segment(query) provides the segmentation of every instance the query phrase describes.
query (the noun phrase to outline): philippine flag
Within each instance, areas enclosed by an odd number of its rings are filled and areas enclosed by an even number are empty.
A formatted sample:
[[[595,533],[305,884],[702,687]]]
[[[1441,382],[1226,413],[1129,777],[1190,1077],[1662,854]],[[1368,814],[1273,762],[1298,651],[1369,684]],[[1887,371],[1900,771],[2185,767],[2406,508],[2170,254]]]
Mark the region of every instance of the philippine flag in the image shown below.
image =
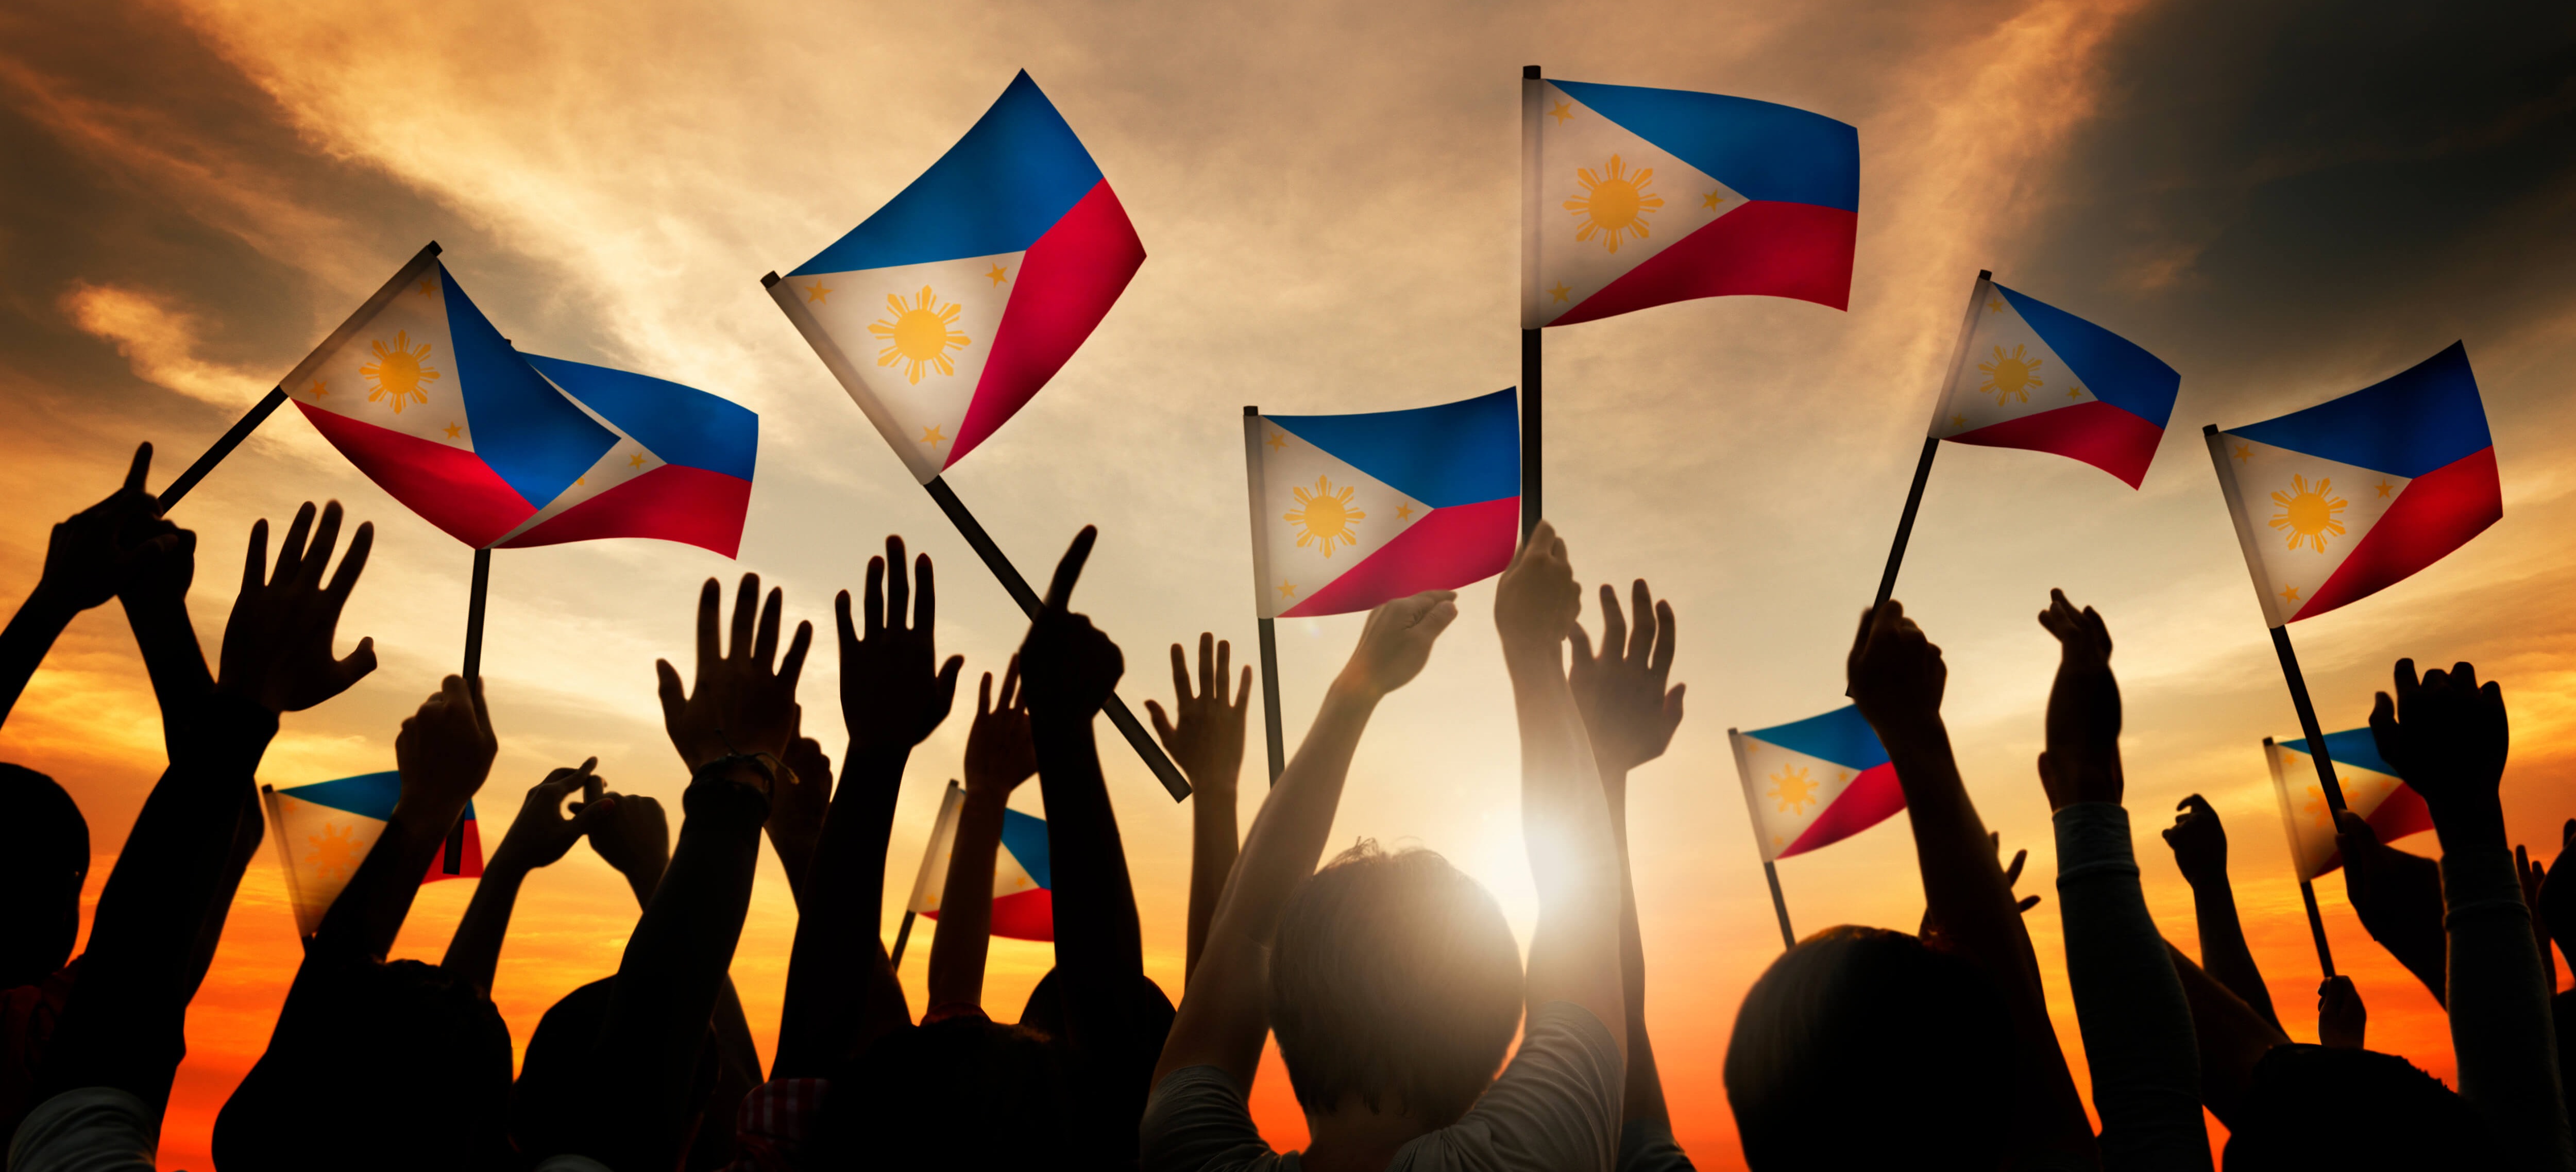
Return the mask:
[[[329,908],[387,826],[401,787],[398,772],[382,772],[287,788],[262,786],[262,794],[301,936],[312,936]],[[469,801],[461,826],[463,850],[458,866],[450,871],[444,854],[434,858],[423,881],[481,876],[484,864],[475,812]]]
[[[993,936],[1044,942],[1053,941],[1052,907],[1047,826],[1044,819],[1006,808],[996,857],[990,929]],[[906,910],[937,920],[963,801],[963,789],[952,782],[944,799]]]
[[[2374,735],[2367,727],[2326,734],[2324,741],[2348,810],[2362,816],[2382,843],[2435,828],[2425,802],[2380,758]],[[2316,777],[2313,754],[2305,738],[2278,742],[2268,738],[2263,742],[2299,879],[2312,880],[2341,866],[2333,817]]]
[[[1775,727],[1728,732],[1763,860],[1769,862],[1814,850],[1864,831],[1904,808],[1904,796],[1887,753],[1855,706],[1846,706],[1825,714]]]
[[[556,390],[510,346],[444,269],[434,243],[418,254],[280,384],[321,434],[374,482],[430,523],[470,546],[485,547],[513,531],[574,485],[618,442],[618,436]]]
[[[987,439],[1047,383],[1103,318],[1144,260],[1144,249],[1116,196],[1073,131],[1024,71],[964,137],[917,180],[841,239],[769,286],[772,296],[919,481],[926,483]]]
[[[1930,428],[1930,436],[1962,443],[2050,452],[2089,463],[2137,489],[2162,437],[2177,395],[2180,374],[2147,351],[2101,327],[1981,277],[1974,291],[1958,349]]]
[[[2358,601],[2431,565],[2500,519],[2502,507],[2499,472],[2481,399],[2462,343],[2456,343],[2424,362],[2376,385],[2289,415],[2224,432],[2207,428],[2208,445],[2269,625],[2277,627]]]
[[[1458,588],[1506,569],[1518,543],[1520,499],[1517,397],[1508,389],[1471,399],[1426,408],[1341,415],[1260,415],[1247,407],[1245,426],[1257,611],[1261,618],[1316,616],[1367,610],[1382,602],[1426,590]]]
[[[613,537],[657,538],[698,546],[731,558],[737,554],[749,502],[758,448],[758,416],[750,410],[705,392],[645,375],[528,354],[524,358],[551,383],[615,435],[615,442],[573,485],[494,544],[503,547],[525,547]]]
[[[1855,127],[1814,113],[1760,101],[1704,93],[1552,80],[1524,80],[1523,328],[1565,325],[1693,298],[1765,294],[1847,309],[1857,230],[1859,155]]]

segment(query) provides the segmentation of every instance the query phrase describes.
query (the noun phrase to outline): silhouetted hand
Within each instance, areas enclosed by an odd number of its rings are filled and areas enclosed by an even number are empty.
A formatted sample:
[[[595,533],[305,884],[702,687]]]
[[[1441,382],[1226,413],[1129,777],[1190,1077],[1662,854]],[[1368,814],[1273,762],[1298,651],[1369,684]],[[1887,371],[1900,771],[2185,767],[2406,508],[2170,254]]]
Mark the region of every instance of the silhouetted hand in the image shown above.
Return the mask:
[[[1036,773],[1038,765],[1030,721],[1019,677],[1017,656],[1009,660],[997,702],[991,672],[984,673],[979,688],[977,712],[969,733],[964,759],[965,789],[970,794],[988,794],[1003,798]]]
[[[2454,847],[2450,837],[2471,824],[2491,824],[2501,847],[2501,817],[2497,791],[2509,751],[2509,723],[2499,686],[2491,681],[2481,686],[2472,664],[2460,662],[2450,672],[2428,671],[2418,680],[2412,659],[2399,659],[2394,670],[2394,700],[2386,691],[2377,695],[2369,723],[2381,756],[2425,800],[2448,849]]]
[[[2339,975],[2322,982],[2319,991],[2318,1012],[2320,1044],[2329,1047],[2357,1050],[2363,1049],[2367,1017],[2365,1006],[2351,978]]]
[[[742,577],[731,624],[729,652],[719,631],[722,587],[710,577],[702,588],[698,612],[694,685],[684,693],[678,671],[665,659],[656,662],[659,695],[667,731],[682,760],[693,774],[707,763],[733,753],[782,755],[801,718],[794,694],[811,641],[811,623],[800,622],[782,660],[778,655],[783,593],[772,588],[763,606],[756,573]]]
[[[1663,755],[1682,718],[1685,685],[1666,686],[1676,649],[1676,625],[1670,603],[1655,601],[1645,580],[1637,579],[1631,587],[1636,624],[1631,628],[1622,613],[1616,591],[1606,583],[1599,587],[1603,632],[1597,656],[1581,624],[1572,627],[1573,652],[1569,682],[1605,781]]]
[[[480,679],[470,682],[452,674],[443,680],[441,691],[427,698],[413,716],[403,722],[395,747],[401,782],[399,804],[428,820],[422,824],[443,829],[453,822],[487,778],[498,746],[488,720]]]
[[[593,773],[598,759],[592,756],[577,768],[556,768],[530,789],[520,812],[491,856],[490,867],[532,870],[556,863],[592,827],[612,813],[619,800],[603,793],[603,781]],[[569,814],[563,808],[566,798],[579,794]]]
[[[2194,793],[2177,805],[2179,813],[2173,826],[2161,832],[2187,882],[2197,887],[2224,882],[2227,878],[2227,843],[2223,827],[2214,810],[2202,796]]]
[[[2015,888],[2023,872],[2027,859],[2027,850],[2018,849],[2002,870],[2008,892]],[[1927,906],[1918,926],[1918,936],[1930,943],[1943,940],[1943,933],[1931,909]],[[2043,901],[2040,895],[2020,896],[2016,901],[2017,912],[2025,914]],[[1988,837],[2000,858],[2000,832],[1989,832]]]
[[[1183,647],[1176,642],[1170,649],[1176,699],[1177,722],[1153,699],[1145,703],[1160,740],[1196,790],[1214,786],[1231,789],[1239,779],[1245,743],[1251,668],[1243,668],[1235,697],[1229,702],[1226,685],[1231,677],[1229,644],[1203,632],[1198,645],[1198,685],[1193,691]]]
[[[1458,616],[1455,591],[1433,590],[1385,602],[1370,611],[1358,643],[1335,685],[1378,699],[1412,681],[1424,667],[1436,641]]]
[[[153,449],[147,442],[138,446],[123,484],[106,498],[54,526],[35,596],[63,611],[74,612],[95,607],[125,591],[139,574],[152,569],[181,543],[193,550],[193,536],[161,519],[156,500],[144,489]]]
[[[323,508],[317,528],[312,504],[301,505],[280,546],[273,576],[266,574],[267,521],[255,522],[250,535],[242,585],[223,637],[217,688],[278,713],[304,710],[340,694],[376,668],[371,638],[363,638],[347,658],[333,658],[337,620],[366,563],[372,546],[372,524],[360,524],[340,565],[326,587],[322,580],[342,523],[342,507],[334,500]]]
[[[1581,590],[1574,578],[1566,545],[1547,520],[1538,521],[1511,564],[1498,579],[1494,616],[1507,656],[1544,656],[1550,663],[1561,663],[1558,647],[1568,636],[1580,614]]]
[[[1847,692],[1881,739],[1937,726],[1947,670],[1938,645],[1931,644],[1920,627],[1904,615],[1902,603],[1893,599],[1863,614],[1847,662]]]
[[[1052,577],[1041,612],[1033,621],[1019,652],[1023,698],[1033,716],[1089,719],[1105,702],[1123,672],[1123,656],[1118,647],[1084,615],[1069,611],[1070,597],[1097,539],[1096,527],[1086,525],[1076,536]]]
[[[927,737],[950,713],[963,658],[953,655],[942,665],[933,650],[936,597],[933,565],[927,554],[917,557],[910,579],[904,569],[905,546],[899,536],[888,536],[885,555],[869,560],[862,613],[854,624],[849,593],[842,591],[836,599],[841,657],[840,682],[844,716],[851,738],[849,753],[907,751]],[[904,615],[908,604],[912,611],[908,626]]]
[[[2542,922],[2568,958],[2571,965],[2576,965],[2576,860],[2576,833],[2576,819],[2568,819],[2563,827],[2561,852],[2552,863],[2538,892],[2537,908]]]
[[[2438,862],[2381,844],[2364,818],[2347,810],[2337,815],[2337,844],[2346,877],[2348,899],[2368,932],[2441,998],[2447,985],[2444,969],[2447,947],[2443,924],[2445,910]]]
[[[2052,688],[2046,725],[2047,748],[2040,760],[2042,782],[2053,809],[2084,802],[2120,803],[2125,781],[2116,744],[2123,717],[2116,680],[2107,664],[2113,647],[2102,618],[2089,606],[2078,612],[2060,590],[2051,590],[2051,606],[2039,614],[2039,622],[2061,643],[2061,662]]]
[[[795,781],[789,785],[784,777],[774,790],[765,829],[793,885],[800,883],[819,843],[834,784],[831,762],[817,740],[801,735],[801,726],[781,760]]]
[[[601,798],[608,810],[584,829],[594,852],[622,875],[638,890],[639,898],[648,897],[669,863],[670,837],[665,811],[652,796],[608,794]]]

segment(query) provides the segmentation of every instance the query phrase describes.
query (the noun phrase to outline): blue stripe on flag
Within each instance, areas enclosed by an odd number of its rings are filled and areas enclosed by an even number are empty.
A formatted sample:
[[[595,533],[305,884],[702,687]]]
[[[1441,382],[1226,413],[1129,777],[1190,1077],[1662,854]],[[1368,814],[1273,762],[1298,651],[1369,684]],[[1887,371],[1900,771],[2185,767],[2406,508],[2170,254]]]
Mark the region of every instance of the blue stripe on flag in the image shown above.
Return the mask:
[[[1856,706],[1846,706],[1818,716],[1769,728],[1744,731],[1740,735],[1861,772],[1889,762],[1890,758]]]
[[[380,821],[389,821],[400,792],[400,774],[393,770],[292,787],[277,788],[277,794],[328,807]],[[473,821],[475,817],[470,799],[463,819]]]
[[[2374,735],[2368,727],[2325,734],[2324,739],[2331,759],[2337,766],[2348,765],[2356,768],[2402,778],[2379,754]],[[2282,742],[2284,748],[2313,756],[2308,740],[2301,738]]]
[[[2488,424],[2463,342],[2455,342],[2441,353],[2385,381],[2319,405],[2245,427],[2229,429],[2230,434],[2270,445],[2403,477],[2416,478],[2493,446]]]
[[[1102,180],[1101,172],[1067,123],[1023,70],[972,128],[926,172],[858,226],[789,275],[846,272],[1026,250]]]
[[[1736,97],[1688,91],[1548,80],[1611,120],[1753,200],[1803,203],[1857,212],[1859,163],[1856,127],[1824,116],[1787,106]]]
[[[2086,320],[1997,284],[1995,288],[2067,364],[2085,388],[2101,401],[2135,414],[2162,429],[2168,424],[2179,386],[2179,373],[2146,350],[2120,336]]]
[[[665,380],[621,370],[530,354],[522,357],[564,391],[669,463],[753,479],[758,443],[758,416],[747,408],[709,393]]]
[[[533,507],[551,501],[613,446],[617,438],[561,395],[530,367],[483,315],[442,264],[440,268],[460,393],[464,402],[474,453]]]
[[[1520,457],[1516,391],[1509,388],[1483,396],[1424,408],[1353,414],[1262,417],[1433,509],[1514,497],[1520,494]]]
[[[1043,819],[1005,808],[1001,844],[1037,884],[1040,889],[1052,889],[1049,857],[1047,824]]]

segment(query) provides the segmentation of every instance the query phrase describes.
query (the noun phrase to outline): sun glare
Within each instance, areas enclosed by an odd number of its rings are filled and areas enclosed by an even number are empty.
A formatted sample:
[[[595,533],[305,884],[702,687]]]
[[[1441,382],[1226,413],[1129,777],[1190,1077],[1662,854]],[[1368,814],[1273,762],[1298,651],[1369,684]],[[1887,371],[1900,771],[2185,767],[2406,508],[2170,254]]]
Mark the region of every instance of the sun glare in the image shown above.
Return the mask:
[[[1653,173],[1652,168],[1641,168],[1632,174],[1628,173],[1620,156],[1614,155],[1600,174],[1589,168],[1578,168],[1577,177],[1585,192],[1567,200],[1562,207],[1583,221],[1576,234],[1577,241],[1588,241],[1600,236],[1608,252],[1617,252],[1628,233],[1640,241],[1648,237],[1650,226],[1644,217],[1664,207],[1663,197],[1648,191]]]
[[[410,403],[426,403],[427,395],[423,384],[441,378],[441,373],[425,365],[432,347],[424,342],[414,349],[408,339],[407,331],[399,331],[391,346],[379,338],[370,344],[376,360],[360,367],[360,375],[372,380],[368,401],[373,402],[389,399],[392,408],[398,415]]]
[[[2024,403],[2029,401],[2029,391],[2045,385],[2037,374],[2043,360],[2027,355],[2025,346],[2017,344],[2008,356],[2000,345],[1993,346],[1993,360],[1979,363],[1978,369],[1988,377],[1980,391],[1996,394],[1998,407],[2015,398]]]
[[[1323,555],[1331,558],[1338,544],[1356,545],[1355,522],[1365,519],[1366,513],[1351,507],[1355,490],[1347,485],[1335,491],[1326,477],[1319,476],[1312,494],[1302,486],[1292,489],[1300,508],[1285,514],[1285,519],[1300,527],[1297,544],[1300,548],[1319,543]]]
[[[1779,803],[1779,813],[1803,814],[1806,806],[1815,803],[1820,785],[1809,777],[1807,769],[1790,765],[1770,778],[1772,786],[1768,794]]]
[[[2268,522],[2274,530],[2287,530],[2287,547],[2294,551],[2305,545],[2320,554],[2325,551],[2329,537],[2343,535],[2348,530],[2338,516],[2349,504],[2345,499],[2331,497],[2331,478],[2321,478],[2312,488],[2301,474],[2294,477],[2292,492],[2273,492],[2270,499],[2283,510]]]
[[[907,363],[906,376],[911,385],[920,383],[926,366],[935,367],[939,375],[954,375],[955,367],[947,352],[968,346],[971,339],[950,329],[960,315],[963,307],[953,302],[941,306],[930,286],[923,287],[917,300],[909,306],[900,295],[888,295],[890,319],[870,323],[868,332],[887,343],[878,356],[878,366],[891,367],[900,361]]]

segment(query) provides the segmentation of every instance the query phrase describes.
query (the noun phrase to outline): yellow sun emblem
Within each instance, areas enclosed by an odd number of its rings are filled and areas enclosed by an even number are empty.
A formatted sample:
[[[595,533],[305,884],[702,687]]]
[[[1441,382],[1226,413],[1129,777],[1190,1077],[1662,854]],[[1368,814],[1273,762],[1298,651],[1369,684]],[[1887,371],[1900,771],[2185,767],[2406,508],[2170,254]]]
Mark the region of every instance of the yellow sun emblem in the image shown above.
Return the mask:
[[[1365,519],[1366,513],[1351,507],[1355,490],[1349,486],[1341,487],[1337,493],[1326,477],[1319,476],[1313,493],[1302,487],[1292,489],[1300,508],[1285,514],[1285,519],[1300,527],[1297,545],[1301,548],[1318,543],[1324,556],[1331,557],[1338,543],[1356,545],[1355,522]]]
[[[1578,168],[1577,177],[1585,192],[1566,201],[1562,207],[1584,221],[1575,235],[1578,242],[1600,236],[1607,250],[1615,254],[1628,233],[1641,241],[1649,235],[1650,226],[1643,217],[1664,207],[1663,197],[1648,190],[1654,170],[1642,167],[1632,174],[1628,173],[1620,156],[1614,155],[1600,174],[1589,168]]]
[[[2028,392],[2045,384],[2037,375],[2042,359],[2027,355],[2025,346],[2017,344],[2008,356],[2000,345],[1993,346],[1993,360],[1979,363],[1978,369],[1988,377],[1979,390],[1996,394],[1998,407],[2017,397],[2022,402],[2029,402]]]
[[[321,834],[306,836],[313,849],[303,860],[318,876],[346,878],[353,874],[361,855],[359,844],[355,842],[353,828],[329,823]]]
[[[908,305],[900,295],[888,295],[890,319],[870,323],[868,331],[887,343],[878,356],[878,366],[891,367],[899,361],[907,362],[906,378],[916,386],[921,380],[925,366],[934,366],[940,375],[953,375],[956,369],[947,352],[965,348],[972,340],[950,329],[963,310],[960,305],[953,302],[941,306],[931,288],[925,285],[916,301]]]
[[[2272,502],[2283,510],[2268,522],[2276,530],[2287,530],[2287,549],[2298,550],[2305,544],[2315,552],[2324,553],[2329,537],[2346,533],[2346,525],[2336,516],[2348,506],[2348,501],[2331,496],[2331,478],[2321,478],[2312,488],[2302,475],[2296,475],[2290,492],[2275,491],[2271,495]]]
[[[2307,787],[2307,799],[2305,803],[2305,811],[2318,827],[2332,831],[2334,827],[2332,811],[2323,794],[2320,786],[2312,785]]]
[[[1809,777],[1806,768],[1790,766],[1770,778],[1772,785],[1768,795],[1779,802],[1779,812],[1794,815],[1803,813],[1806,806],[1815,803],[1820,785]]]
[[[381,338],[370,343],[376,360],[360,367],[360,374],[372,381],[368,401],[373,402],[389,399],[392,408],[398,415],[410,402],[425,403],[428,398],[423,384],[441,378],[440,372],[426,367],[425,362],[432,348],[426,342],[414,349],[409,342],[407,331],[399,331],[390,348]]]

